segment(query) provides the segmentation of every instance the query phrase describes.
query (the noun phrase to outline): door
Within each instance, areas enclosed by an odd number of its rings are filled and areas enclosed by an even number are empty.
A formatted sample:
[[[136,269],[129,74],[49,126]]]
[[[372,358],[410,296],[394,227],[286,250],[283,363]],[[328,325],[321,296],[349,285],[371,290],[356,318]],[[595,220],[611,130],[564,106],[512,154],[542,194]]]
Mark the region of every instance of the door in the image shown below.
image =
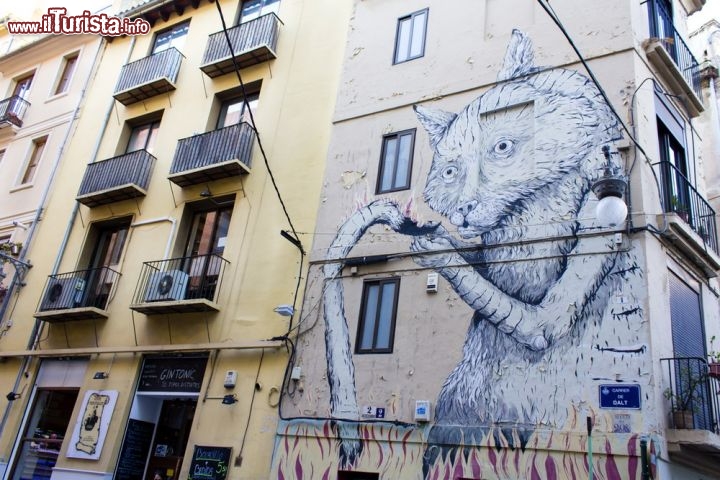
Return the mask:
[[[177,480],[187,445],[197,403],[196,399],[171,399],[162,401],[162,406],[145,479],[150,480]]]
[[[232,203],[228,206],[219,207],[215,209],[196,212],[193,215],[185,251],[186,263],[186,271],[189,276],[189,284],[186,298],[205,298],[213,301],[223,262],[222,257],[227,240],[228,230],[232,214]]]
[[[129,231],[131,218],[129,217],[118,222],[96,226],[97,238],[87,271],[85,281],[87,286],[84,306],[92,306],[105,310],[108,300],[120,269],[120,263]]]

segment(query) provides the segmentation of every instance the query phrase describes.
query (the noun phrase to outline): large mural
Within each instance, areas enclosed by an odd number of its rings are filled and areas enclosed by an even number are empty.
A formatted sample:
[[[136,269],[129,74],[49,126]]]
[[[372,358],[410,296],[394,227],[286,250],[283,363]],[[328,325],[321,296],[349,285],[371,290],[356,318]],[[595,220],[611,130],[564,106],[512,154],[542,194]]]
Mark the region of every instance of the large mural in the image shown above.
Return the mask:
[[[431,143],[433,157],[422,196],[428,207],[442,216],[444,221],[418,223],[410,211],[389,198],[376,199],[356,210],[340,228],[327,253],[327,259],[345,259],[370,228],[380,224],[408,237],[414,263],[438,272],[472,311],[460,362],[449,373],[436,400],[432,427],[423,430],[423,477],[446,478],[439,469],[452,469],[482,455],[493,457],[491,448],[480,455],[480,447],[503,446],[519,452],[540,442],[537,431],[580,430],[584,414],[601,417],[600,411],[580,400],[596,395],[589,381],[613,381],[609,372],[618,365],[638,376],[646,361],[641,307],[632,289],[643,275],[630,250],[614,243],[610,235],[596,235],[595,198],[590,188],[601,172],[604,146],[616,151],[615,144],[622,136],[618,122],[593,84],[581,73],[565,69],[543,69],[534,65],[531,39],[516,29],[511,36],[497,84],[456,114],[416,104],[415,112]],[[326,284],[322,297],[331,415],[334,419],[358,420],[359,413],[349,329],[345,313],[341,262],[327,262],[323,267]],[[351,421],[333,421],[339,440],[337,451],[339,467],[356,465],[367,443],[359,430],[370,428]],[[587,474],[580,457],[557,465],[570,479]],[[638,447],[634,441],[614,448],[626,455]],[[516,460],[516,476],[531,478]],[[606,431],[612,432],[612,420],[605,420]],[[555,437],[552,442],[569,442]]]

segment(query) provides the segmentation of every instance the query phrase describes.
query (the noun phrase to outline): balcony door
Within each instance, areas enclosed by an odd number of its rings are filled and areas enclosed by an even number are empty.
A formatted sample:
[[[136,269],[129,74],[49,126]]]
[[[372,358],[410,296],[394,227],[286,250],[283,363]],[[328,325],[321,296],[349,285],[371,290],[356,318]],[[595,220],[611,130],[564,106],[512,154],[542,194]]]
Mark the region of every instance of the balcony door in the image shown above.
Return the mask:
[[[13,96],[18,96],[26,101],[33,81],[34,75],[30,74],[17,80],[13,92]]]
[[[229,226],[233,208],[233,200],[228,200],[219,204],[216,208],[194,212],[191,220],[189,234],[185,250],[186,264],[186,271],[189,277],[187,294],[185,298],[205,298],[209,300],[213,300],[222,264],[222,257],[226,245]]]
[[[146,150],[147,152],[152,154],[160,124],[160,120],[158,120],[138,125],[133,127],[130,136],[126,150],[126,153],[129,153],[140,150]]]
[[[666,191],[666,203],[672,211],[676,212],[684,218],[688,223],[692,223],[692,206],[691,185],[688,164],[684,148],[664,124],[658,121],[658,138],[660,150],[660,159],[664,166],[663,173],[664,187]]]
[[[242,3],[240,15],[240,23],[247,22],[269,13],[277,13],[279,9],[280,0],[247,0]]]
[[[107,222],[93,225],[91,234],[96,239],[89,239],[93,244],[85,280],[87,291],[86,305],[105,309],[117,276],[115,272],[119,272],[121,259],[129,232],[131,217],[127,217],[119,221]]]

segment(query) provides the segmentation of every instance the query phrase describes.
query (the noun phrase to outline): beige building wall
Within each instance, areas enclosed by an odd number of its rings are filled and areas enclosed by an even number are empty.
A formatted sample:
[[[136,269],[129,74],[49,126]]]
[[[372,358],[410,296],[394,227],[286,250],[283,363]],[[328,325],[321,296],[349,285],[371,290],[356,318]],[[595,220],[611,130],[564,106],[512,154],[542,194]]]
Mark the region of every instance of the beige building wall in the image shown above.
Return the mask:
[[[290,229],[284,208],[305,250],[311,250],[315,220],[350,8],[348,2],[281,0],[276,16],[280,19],[275,58],[241,69],[242,80],[249,88],[260,85],[254,123],[265,151],[266,160],[254,140],[248,174],[181,187],[167,180],[179,140],[215,130],[221,97],[240,86],[233,72],[210,79],[200,69],[209,35],[223,30],[215,3],[201,2],[196,9],[184,2],[151,2],[124,14],[157,18],[149,35],[118,37],[106,42],[74,134],[68,143],[61,169],[35,242],[43,246],[32,259],[34,264],[13,310],[14,326],[0,341],[2,351],[23,351],[33,331],[34,317],[49,291],[49,274],[69,278],[88,267],[98,227],[121,218],[128,218],[127,238],[112,268],[118,273],[100,319],[67,321],[72,315],[41,321],[35,347],[53,357],[82,359],[73,388],[79,391],[51,478],[112,478],[118,464],[129,420],[154,415],[156,422],[164,398],[182,397],[195,403],[184,452],[167,453],[164,460],[153,449],[147,475],[157,466],[166,478],[188,478],[195,445],[232,448],[226,479],[267,479],[277,418],[277,403],[289,355],[283,339],[289,328],[289,319],[273,312],[275,306],[294,303],[297,289],[302,289],[307,266],[296,247],[279,234]],[[143,263],[184,257],[194,209],[233,205],[224,245],[225,270],[213,301],[219,312],[145,314],[129,309],[130,304],[147,299]],[[75,202],[87,165],[124,154],[133,126],[147,119],[160,121],[152,153],[156,158],[145,196],[91,207]],[[122,66],[150,56],[156,32],[190,20],[175,90],[126,106],[113,99]],[[144,358],[199,353],[208,357],[198,391],[136,395]],[[72,428],[84,418],[83,399],[89,391],[108,392],[114,403],[109,423],[101,425],[104,446],[90,458],[78,457]],[[21,457],[14,437],[26,427],[37,380],[39,359],[33,356],[16,388],[24,394],[9,406],[9,416],[0,445],[3,457],[8,463]],[[220,1],[229,28],[238,18],[239,2]],[[3,364],[3,376],[14,380],[22,354]],[[223,386],[227,371],[238,373],[235,388]],[[221,403],[226,395],[237,400],[233,405]],[[105,379],[94,379],[96,372],[108,373]],[[273,184],[277,184],[284,206],[280,202]],[[45,369],[56,368],[44,359]],[[152,407],[143,407],[143,397]]]

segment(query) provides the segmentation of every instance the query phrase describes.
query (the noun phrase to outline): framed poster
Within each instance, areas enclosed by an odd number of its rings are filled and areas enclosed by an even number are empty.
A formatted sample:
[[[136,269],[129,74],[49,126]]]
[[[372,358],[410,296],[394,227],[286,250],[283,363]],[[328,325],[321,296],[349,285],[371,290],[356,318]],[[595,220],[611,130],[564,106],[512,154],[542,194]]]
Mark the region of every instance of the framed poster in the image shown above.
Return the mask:
[[[111,418],[118,396],[118,392],[113,390],[87,390],[85,394],[80,412],[73,431],[66,456],[74,458],[97,460],[100,456]]]

